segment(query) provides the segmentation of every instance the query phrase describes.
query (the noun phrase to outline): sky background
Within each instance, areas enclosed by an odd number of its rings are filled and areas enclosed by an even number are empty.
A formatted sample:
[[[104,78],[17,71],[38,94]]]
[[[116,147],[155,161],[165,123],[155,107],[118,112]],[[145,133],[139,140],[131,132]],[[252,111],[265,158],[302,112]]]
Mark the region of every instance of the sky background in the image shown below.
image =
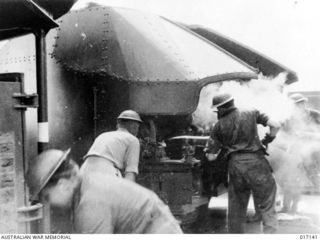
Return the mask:
[[[320,0],[97,0],[93,1],[83,0],[79,0],[72,9],[78,9],[84,7],[89,2],[95,2],[109,6],[117,6],[142,10],[166,17],[172,20],[182,22],[188,24],[196,24],[206,26],[220,33],[252,48],[297,72],[300,81],[291,85],[288,90],[320,90],[320,79],[319,75],[320,65]]]

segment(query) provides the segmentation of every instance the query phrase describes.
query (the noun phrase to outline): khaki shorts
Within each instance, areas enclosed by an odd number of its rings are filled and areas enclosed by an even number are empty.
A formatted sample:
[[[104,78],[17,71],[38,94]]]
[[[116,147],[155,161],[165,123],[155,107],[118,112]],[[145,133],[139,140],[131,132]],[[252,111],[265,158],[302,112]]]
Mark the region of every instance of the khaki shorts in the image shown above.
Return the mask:
[[[102,157],[96,156],[88,156],[85,160],[84,164],[82,165],[81,170],[83,172],[103,172],[107,174],[113,175],[117,177],[122,178],[122,175],[119,169],[110,161]]]

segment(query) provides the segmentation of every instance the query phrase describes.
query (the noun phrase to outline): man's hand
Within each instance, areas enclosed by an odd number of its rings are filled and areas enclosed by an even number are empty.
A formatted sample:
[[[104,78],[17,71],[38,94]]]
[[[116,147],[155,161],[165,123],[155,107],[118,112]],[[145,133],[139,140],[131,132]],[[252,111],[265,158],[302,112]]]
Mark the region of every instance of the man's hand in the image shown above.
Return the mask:
[[[262,138],[261,142],[266,148],[267,149],[269,143],[271,143],[275,138],[275,136],[271,136],[268,132],[263,139]]]

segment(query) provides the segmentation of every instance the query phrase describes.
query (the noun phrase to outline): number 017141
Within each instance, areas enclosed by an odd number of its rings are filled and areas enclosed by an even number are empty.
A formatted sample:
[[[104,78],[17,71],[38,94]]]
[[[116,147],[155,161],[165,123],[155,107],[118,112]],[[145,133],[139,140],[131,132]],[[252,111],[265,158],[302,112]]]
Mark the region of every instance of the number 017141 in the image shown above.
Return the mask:
[[[317,240],[318,239],[317,235],[311,234],[302,234],[304,235],[300,235],[300,240]]]

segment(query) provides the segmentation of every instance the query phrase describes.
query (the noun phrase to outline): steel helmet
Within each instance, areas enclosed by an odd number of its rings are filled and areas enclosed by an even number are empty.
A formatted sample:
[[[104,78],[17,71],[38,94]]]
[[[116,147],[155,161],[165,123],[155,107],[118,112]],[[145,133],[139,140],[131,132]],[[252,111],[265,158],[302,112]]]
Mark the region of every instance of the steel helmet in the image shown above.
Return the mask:
[[[136,121],[141,123],[142,121],[139,115],[136,111],[130,110],[126,110],[122,112],[121,112],[119,116],[117,117],[118,121],[119,119],[130,120]]]
[[[224,93],[220,93],[222,94],[219,94],[213,97],[212,102],[212,108],[216,108],[221,106],[233,100],[234,99],[230,94]]]
[[[295,93],[291,95],[288,97],[294,101],[294,103],[305,102],[309,100],[303,95],[299,93]]]
[[[38,155],[35,161],[31,163],[29,169],[27,173],[26,180],[28,184],[29,188],[30,196],[30,200],[35,200],[37,196],[46,185],[50,179],[57,170],[66,159],[71,150],[70,147],[67,151],[63,151],[54,149],[47,150]]]

